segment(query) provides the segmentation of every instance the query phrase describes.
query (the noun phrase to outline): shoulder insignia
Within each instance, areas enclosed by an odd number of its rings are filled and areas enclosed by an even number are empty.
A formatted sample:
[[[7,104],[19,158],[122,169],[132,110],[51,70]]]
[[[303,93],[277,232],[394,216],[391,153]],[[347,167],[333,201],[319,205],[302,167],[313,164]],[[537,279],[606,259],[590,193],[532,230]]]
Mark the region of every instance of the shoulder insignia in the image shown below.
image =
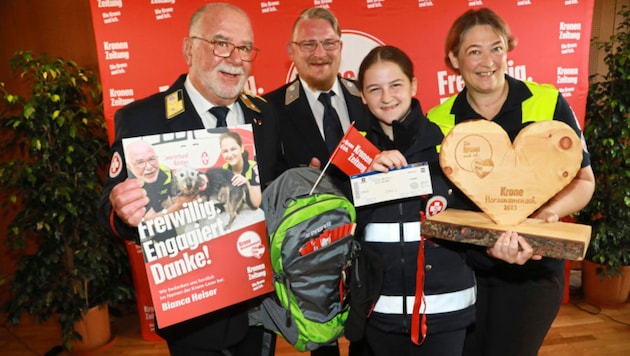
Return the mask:
[[[299,98],[300,92],[299,87],[299,80],[296,80],[290,85],[286,88],[285,93],[285,105],[288,105]]]
[[[250,97],[256,98],[266,103],[268,101],[263,97],[249,91],[243,91],[242,95],[243,94],[244,94]]]
[[[360,91],[354,82],[350,80],[341,77],[340,81],[342,84],[348,91],[351,95],[360,97],[361,96]]]
[[[115,151],[111,159],[109,171],[109,177],[111,178],[115,178],[120,174],[123,169],[123,161],[121,155],[118,151]]]
[[[180,89],[168,95],[165,98],[165,108],[166,118],[170,120],[174,117],[184,112],[185,108],[184,109],[183,91],[184,90]]]
[[[241,92],[240,98],[242,103],[251,110],[252,110],[258,113],[261,113],[260,109],[254,104],[248,95],[250,94],[244,92],[242,94]]]

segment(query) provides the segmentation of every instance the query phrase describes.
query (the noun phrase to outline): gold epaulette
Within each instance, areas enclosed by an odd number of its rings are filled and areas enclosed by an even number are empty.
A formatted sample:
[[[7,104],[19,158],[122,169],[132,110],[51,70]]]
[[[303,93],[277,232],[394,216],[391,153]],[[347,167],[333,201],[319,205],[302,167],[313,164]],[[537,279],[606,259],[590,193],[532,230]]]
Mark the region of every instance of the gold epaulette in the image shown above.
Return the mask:
[[[165,96],[165,109],[166,119],[169,120],[178,115],[184,112],[185,108],[184,107],[184,98],[183,91],[184,90],[180,89],[176,91]]]
[[[266,102],[266,100],[265,99],[261,97],[247,92],[243,92],[240,96],[242,102],[250,109],[258,113],[261,113],[260,109],[254,104],[250,98],[251,95],[251,97],[255,97],[260,99],[264,102]]]

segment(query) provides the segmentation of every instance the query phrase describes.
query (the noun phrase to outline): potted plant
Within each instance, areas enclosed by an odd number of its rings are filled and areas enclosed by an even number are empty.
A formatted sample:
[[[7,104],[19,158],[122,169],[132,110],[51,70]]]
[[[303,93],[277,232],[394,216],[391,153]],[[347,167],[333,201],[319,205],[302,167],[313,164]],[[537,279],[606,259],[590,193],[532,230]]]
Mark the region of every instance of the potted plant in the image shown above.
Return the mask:
[[[605,53],[604,61],[608,70],[607,74],[591,76],[587,102],[584,133],[587,143],[596,180],[595,192],[589,204],[577,216],[579,222],[592,225],[592,236],[583,267],[583,287],[586,298],[611,304],[627,301],[630,285],[630,268],[623,268],[630,265],[630,184],[630,11],[625,6],[617,13],[622,21],[608,41],[593,43],[596,47]],[[600,281],[615,285],[623,289],[607,296],[604,292]],[[589,279],[591,270],[598,272],[594,280]],[[593,267],[588,261],[598,263]],[[592,292],[591,287],[597,288]]]
[[[129,278],[128,260],[123,242],[108,236],[97,221],[97,206],[108,164],[108,149],[107,134],[102,113],[102,98],[100,86],[94,73],[69,60],[49,58],[46,54],[35,56],[29,51],[18,51],[11,61],[11,66],[19,74],[24,87],[32,90],[28,98],[9,93],[4,84],[0,82],[0,150],[3,154],[0,164],[0,185],[8,198],[0,205],[10,220],[6,241],[10,247],[21,251],[14,275],[9,278],[8,285],[11,298],[2,306],[12,324],[18,324],[23,313],[28,313],[43,321],[51,317],[58,317],[65,349],[71,349],[74,341],[89,338],[78,333],[75,323],[84,319],[89,309],[98,306],[97,310],[112,305],[132,299],[133,292]]]

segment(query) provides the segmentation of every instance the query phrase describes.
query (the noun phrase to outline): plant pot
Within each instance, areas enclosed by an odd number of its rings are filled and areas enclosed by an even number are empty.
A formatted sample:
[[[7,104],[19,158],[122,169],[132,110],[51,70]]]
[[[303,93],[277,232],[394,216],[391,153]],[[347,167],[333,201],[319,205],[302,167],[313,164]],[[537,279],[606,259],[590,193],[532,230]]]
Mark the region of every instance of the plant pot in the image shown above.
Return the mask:
[[[75,329],[82,337],[81,341],[75,340],[72,344],[72,355],[93,354],[98,353],[112,346],[115,339],[111,337],[111,328],[107,302],[102,306],[97,306],[90,308],[81,321],[75,323]]]
[[[615,275],[611,278],[606,277],[601,281],[600,276],[596,269],[600,268],[606,270],[605,266],[585,259],[582,264],[582,287],[585,299],[590,302],[600,305],[606,305],[613,306],[622,304],[626,302],[630,293],[630,266],[621,267],[622,276]]]

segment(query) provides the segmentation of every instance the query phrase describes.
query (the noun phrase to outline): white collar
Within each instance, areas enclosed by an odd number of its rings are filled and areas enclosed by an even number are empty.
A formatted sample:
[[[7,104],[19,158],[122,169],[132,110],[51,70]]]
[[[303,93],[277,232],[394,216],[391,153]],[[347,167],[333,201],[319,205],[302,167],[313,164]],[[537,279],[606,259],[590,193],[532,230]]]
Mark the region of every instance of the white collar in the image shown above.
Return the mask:
[[[298,77],[301,83],[305,90],[311,94],[313,98],[317,99],[322,91],[311,88],[304,80]],[[328,91],[334,91],[336,96],[343,97],[343,95],[341,89],[341,85],[338,77],[335,77],[335,80],[332,86]]]

